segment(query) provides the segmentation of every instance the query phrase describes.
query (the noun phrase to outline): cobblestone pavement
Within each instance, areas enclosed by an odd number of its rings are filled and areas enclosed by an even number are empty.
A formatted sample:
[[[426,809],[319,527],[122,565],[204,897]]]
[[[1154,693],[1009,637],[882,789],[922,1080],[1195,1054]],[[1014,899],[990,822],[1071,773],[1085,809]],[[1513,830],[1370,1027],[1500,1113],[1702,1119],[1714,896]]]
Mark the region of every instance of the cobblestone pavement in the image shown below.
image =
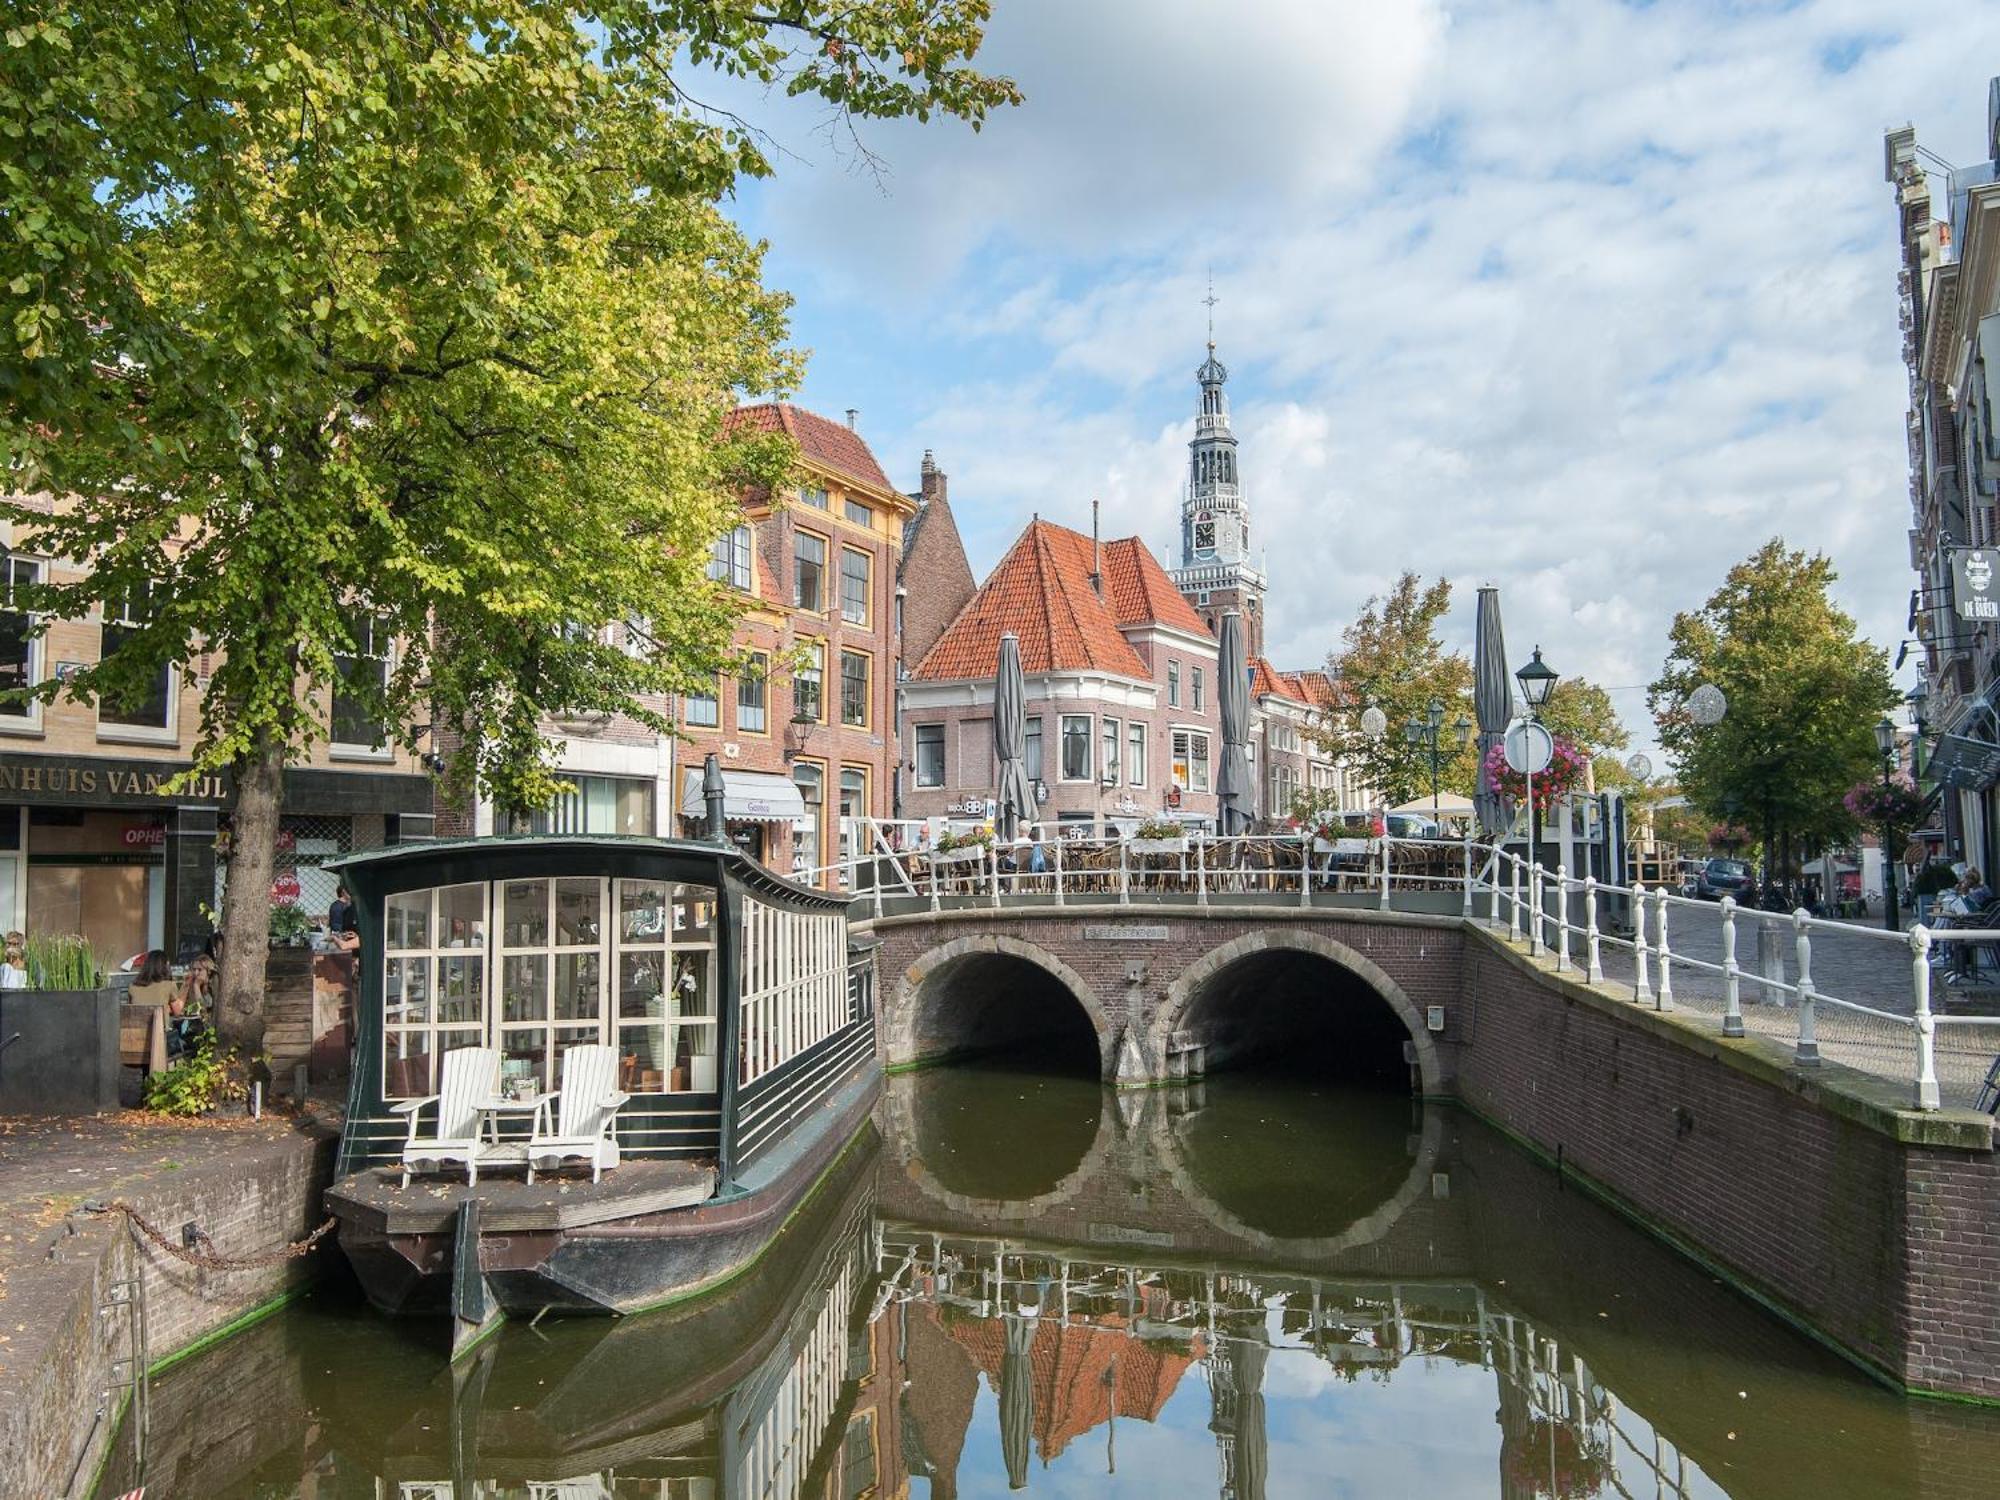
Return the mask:
[[[1915,1008],[1911,948],[1859,923],[1809,927],[1817,1038],[1824,1058],[1914,1087],[1917,1065],[1914,1026],[1887,1018],[1913,1016]],[[1932,1006],[1939,1019],[1935,1047],[1942,1102],[1948,1106],[1972,1106],[2000,1048],[2000,987],[1946,985],[1943,970],[1933,969]],[[1742,977],[1738,991],[1747,1034],[1766,1036],[1789,1047],[1797,1042],[1798,1014],[1793,995],[1760,983],[1758,926],[1770,927],[1780,934],[1772,976],[1795,988],[1798,977],[1796,933],[1789,917],[1739,911],[1736,922],[1736,955]],[[1668,924],[1672,999],[1676,1010],[1707,1018],[1719,1032],[1725,1005],[1720,908],[1670,905]],[[1607,937],[1600,947],[1606,981],[1632,991],[1635,965],[1630,945]],[[1582,933],[1571,933],[1572,960],[1581,968],[1585,957]],[[1657,955],[1649,955],[1650,996],[1659,986]],[[1839,1000],[1889,1015],[1864,1014],[1841,1006]],[[1648,935],[1657,945],[1657,933],[1649,918]]]

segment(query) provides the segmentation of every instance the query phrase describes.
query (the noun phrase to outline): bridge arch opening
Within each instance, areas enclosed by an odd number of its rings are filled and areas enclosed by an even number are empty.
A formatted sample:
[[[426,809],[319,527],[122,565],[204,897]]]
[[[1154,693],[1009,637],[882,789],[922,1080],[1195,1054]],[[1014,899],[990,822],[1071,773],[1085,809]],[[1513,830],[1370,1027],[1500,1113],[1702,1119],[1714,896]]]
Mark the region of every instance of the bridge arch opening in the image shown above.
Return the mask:
[[[1276,941],[1239,942],[1217,951],[1182,977],[1162,1019],[1163,1027],[1203,1047],[1207,1073],[1255,1072],[1311,1082],[1408,1094],[1414,1081],[1428,1093],[1436,1060],[1410,1001],[1374,964],[1343,946],[1308,934],[1293,934]]]
[[[1100,1079],[1104,1076],[1105,1026],[1085,983],[1057,960],[1027,944],[1001,937],[958,942],[911,973],[906,1033],[896,1061],[1000,1062],[1048,1073]]]

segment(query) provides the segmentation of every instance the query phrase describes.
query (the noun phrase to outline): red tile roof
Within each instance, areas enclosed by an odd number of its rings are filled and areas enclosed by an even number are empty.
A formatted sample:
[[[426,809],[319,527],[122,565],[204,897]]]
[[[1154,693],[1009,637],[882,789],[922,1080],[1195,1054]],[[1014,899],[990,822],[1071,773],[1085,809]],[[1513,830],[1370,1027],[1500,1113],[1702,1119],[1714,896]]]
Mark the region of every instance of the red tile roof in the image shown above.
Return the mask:
[[[1333,707],[1346,701],[1346,695],[1339,684],[1327,673],[1321,670],[1309,669],[1302,671],[1277,674],[1293,689],[1293,696],[1316,707]]]
[[[864,439],[854,429],[788,403],[762,403],[736,408],[724,426],[728,429],[742,424],[767,431],[782,431],[797,442],[806,460],[884,491],[896,492]]]
[[[1121,625],[1128,626],[1153,623],[1174,627],[1206,638],[1213,636],[1206,624],[1175,586],[1166,572],[1137,537],[1115,539],[1104,544],[1104,574],[1113,607]],[[1088,546],[1088,539],[1073,531],[1069,534]]]
[[[1304,705],[1313,702],[1296,680],[1296,674],[1283,674],[1276,671],[1265,657],[1258,656],[1251,661],[1251,695],[1253,700],[1268,697],[1285,698]]]
[[[968,604],[917,665],[912,675],[919,680],[981,679],[994,674],[1000,636],[1009,629],[1018,635],[1024,671],[1100,670],[1150,680],[1151,674],[1122,631],[1156,622],[1208,636],[1205,625],[1173,587],[1163,569],[1138,538],[1122,538],[1103,547],[1104,595],[1091,586],[1092,539],[1068,528],[1037,520],[1025,530]]]

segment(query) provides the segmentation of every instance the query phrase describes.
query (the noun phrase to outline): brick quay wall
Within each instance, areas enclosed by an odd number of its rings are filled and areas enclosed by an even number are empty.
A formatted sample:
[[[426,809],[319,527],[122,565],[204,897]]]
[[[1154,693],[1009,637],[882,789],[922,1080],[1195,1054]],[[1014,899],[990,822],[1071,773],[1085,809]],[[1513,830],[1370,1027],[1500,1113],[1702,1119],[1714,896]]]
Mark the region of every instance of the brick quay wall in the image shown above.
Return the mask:
[[[185,1225],[194,1224],[218,1257],[237,1259],[270,1255],[310,1232],[322,1220],[321,1193],[332,1170],[334,1136],[307,1123],[278,1120],[180,1125],[127,1117],[4,1122],[0,1137],[0,1198],[16,1225],[4,1266],[9,1341],[0,1352],[0,1496],[85,1497],[95,1475],[129,1458],[135,1432],[126,1415],[131,1361],[140,1354],[138,1322],[118,1303],[136,1281],[143,1293],[145,1363],[155,1370],[265,1312],[308,1284],[335,1249],[330,1236],[308,1255],[241,1271],[197,1270],[143,1239],[122,1214],[88,1212],[85,1202],[126,1201],[178,1246]]]
[[[905,1066],[945,1056],[967,1032],[954,1010],[995,1005],[1012,982],[979,967],[1002,958],[1036,964],[1072,993],[1090,1019],[1110,1081],[1159,1084],[1169,1078],[1168,1042],[1219,984],[1234,1006],[1255,1005],[1258,993],[1227,990],[1230,967],[1278,951],[1319,955],[1361,980],[1404,1023],[1424,1092],[1458,1101],[1704,1266],[1890,1384],[1908,1391],[2000,1403],[2000,1172],[1992,1117],[1962,1108],[1922,1114],[1909,1108],[1906,1089],[1831,1063],[1804,1069],[1769,1038],[1722,1039],[1708,1021],[1633,1005],[1626,991],[1554,974],[1500,934],[1453,916],[1324,910],[1134,907],[924,912],[856,924],[876,939],[884,1061]],[[1327,981],[1327,1004],[1367,1004],[1352,983]]]

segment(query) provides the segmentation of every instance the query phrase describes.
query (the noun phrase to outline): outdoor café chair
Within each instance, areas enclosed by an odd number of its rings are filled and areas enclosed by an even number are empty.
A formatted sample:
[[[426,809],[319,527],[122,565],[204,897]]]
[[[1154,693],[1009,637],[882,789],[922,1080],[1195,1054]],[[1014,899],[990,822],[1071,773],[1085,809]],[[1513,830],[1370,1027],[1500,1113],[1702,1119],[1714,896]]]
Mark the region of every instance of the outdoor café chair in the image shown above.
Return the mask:
[[[477,1185],[481,1108],[499,1093],[501,1060],[498,1049],[469,1047],[445,1052],[441,1064],[441,1083],[437,1095],[394,1103],[392,1112],[406,1115],[407,1135],[402,1151],[402,1186],[408,1187],[413,1166],[461,1162],[466,1168],[468,1185]],[[429,1105],[436,1105],[434,1131],[428,1136],[419,1135],[422,1110]]]
[[[593,1183],[600,1181],[602,1170],[617,1168],[620,1152],[612,1131],[617,1114],[630,1096],[616,1088],[618,1056],[616,1048],[599,1044],[579,1044],[563,1051],[556,1119],[551,1122],[548,1097],[542,1098],[527,1150],[527,1175],[531,1183],[538,1164],[585,1160],[591,1164]]]

